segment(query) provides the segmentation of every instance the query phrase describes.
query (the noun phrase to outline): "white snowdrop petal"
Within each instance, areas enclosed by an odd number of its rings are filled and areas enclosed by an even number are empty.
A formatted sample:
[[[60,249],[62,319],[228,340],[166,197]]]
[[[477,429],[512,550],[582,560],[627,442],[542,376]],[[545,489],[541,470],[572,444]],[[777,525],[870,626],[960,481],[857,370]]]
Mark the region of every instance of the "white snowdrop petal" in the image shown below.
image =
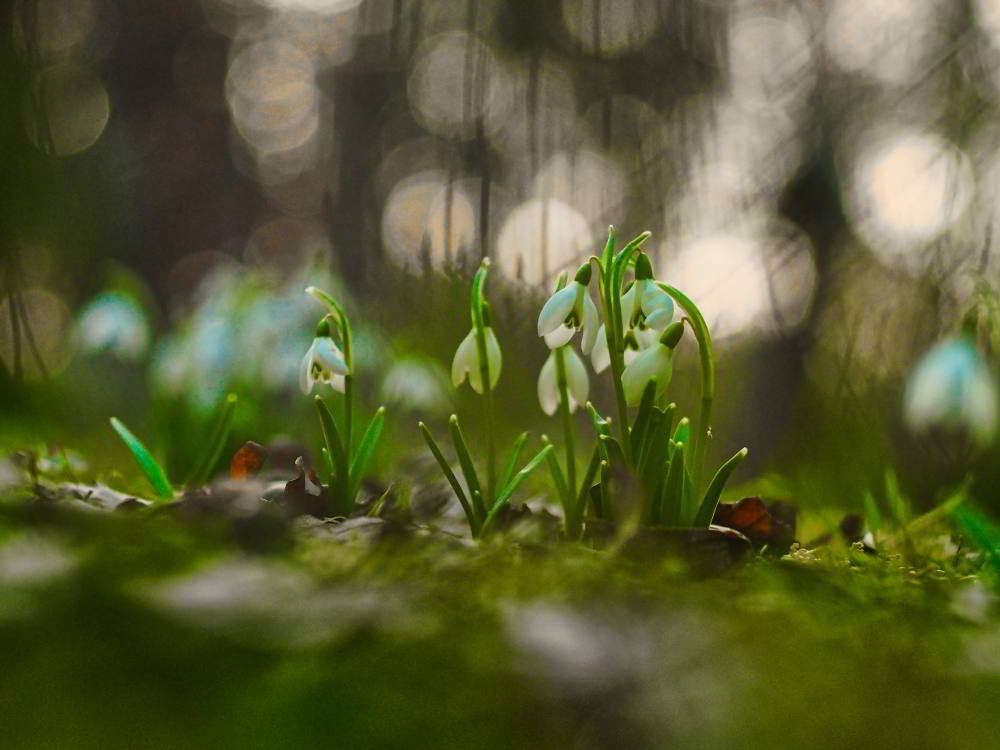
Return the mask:
[[[589,379],[583,362],[577,353],[568,347],[564,355],[568,392],[571,397],[571,403],[580,404],[586,403],[589,396]]]
[[[606,370],[610,365],[610,355],[604,325],[601,325],[597,331],[595,343],[593,348],[590,354],[592,366],[595,372],[599,374]]]
[[[671,352],[666,346],[658,345],[640,353],[631,364],[626,367],[622,377],[622,383],[627,403],[631,405],[638,405],[641,401],[643,393],[649,380],[657,380],[656,393],[661,396],[669,383],[671,372]]]
[[[487,354],[488,371],[491,390],[495,388],[500,376],[502,367],[502,352],[497,338],[492,328],[488,326],[485,330],[486,334]]]
[[[477,362],[474,331],[470,331],[468,335],[462,340],[457,349],[453,359],[451,375],[453,386],[458,388],[465,379],[467,373],[471,375],[473,371],[478,370]]]
[[[555,414],[559,406],[559,397],[557,379],[557,370],[554,350],[546,360],[540,372],[538,381],[537,390],[540,406],[546,415],[551,416]]]
[[[546,302],[541,311],[538,321],[538,336],[544,336],[552,332],[563,324],[572,311],[575,305],[579,285],[574,282],[553,294]]]
[[[546,344],[551,351],[565,345],[572,339],[575,334],[575,329],[569,327],[561,324],[558,328],[543,337]]]
[[[595,346],[599,324],[599,315],[596,307],[589,294],[585,291],[584,296],[583,331],[581,345],[581,349],[585,355],[589,355]]]

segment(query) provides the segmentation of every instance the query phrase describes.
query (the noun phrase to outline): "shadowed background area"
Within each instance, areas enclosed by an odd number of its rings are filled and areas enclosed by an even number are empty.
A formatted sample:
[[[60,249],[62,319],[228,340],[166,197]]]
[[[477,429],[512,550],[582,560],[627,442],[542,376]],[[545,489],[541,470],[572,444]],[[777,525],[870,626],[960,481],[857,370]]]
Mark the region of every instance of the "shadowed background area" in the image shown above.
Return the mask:
[[[293,432],[294,371],[315,319],[299,290],[321,272],[352,297],[371,330],[359,349],[372,365],[371,400],[398,393],[421,415],[455,399],[440,374],[466,329],[465,279],[480,257],[490,255],[505,278],[497,311],[509,372],[499,395],[511,414],[544,425],[532,393],[545,350],[533,331],[538,304],[558,276],[601,248],[609,222],[627,236],[649,228],[657,274],[695,298],[713,327],[721,353],[717,455],[751,445],[750,468],[768,492],[801,502],[855,506],[891,462],[914,497],[927,503],[976,462],[988,487],[994,455],[956,453],[904,434],[900,422],[901,383],[921,352],[955,327],[977,284],[997,275],[993,227],[1000,166],[1000,3],[993,0],[773,0],[184,0],[119,3],[108,0],[18,0],[2,38],[2,245],[5,300],[0,308],[0,348],[5,427],[15,437],[77,444],[112,411],[144,415],[151,403],[160,430],[176,429],[178,401],[211,404],[239,376],[274,387],[273,405],[245,418],[257,433]],[[81,362],[79,311],[110,288],[140,302],[158,343],[134,338],[132,364]],[[678,400],[696,398],[696,357],[689,347],[677,371]]]

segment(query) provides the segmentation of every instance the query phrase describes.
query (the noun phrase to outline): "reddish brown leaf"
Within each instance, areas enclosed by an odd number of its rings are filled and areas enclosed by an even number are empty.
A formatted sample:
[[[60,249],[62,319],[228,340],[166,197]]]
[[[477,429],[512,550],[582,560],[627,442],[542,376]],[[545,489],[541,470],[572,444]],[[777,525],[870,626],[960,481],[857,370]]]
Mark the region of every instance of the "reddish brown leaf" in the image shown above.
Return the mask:
[[[260,470],[268,456],[268,452],[264,447],[257,443],[250,441],[242,446],[234,455],[230,464],[229,475],[232,480],[245,480],[256,475]]]
[[[786,503],[775,502],[769,506],[758,497],[747,497],[734,504],[722,503],[717,508],[713,523],[739,531],[749,538],[756,547],[770,546],[779,550],[785,549],[794,541],[795,527],[795,508]]]

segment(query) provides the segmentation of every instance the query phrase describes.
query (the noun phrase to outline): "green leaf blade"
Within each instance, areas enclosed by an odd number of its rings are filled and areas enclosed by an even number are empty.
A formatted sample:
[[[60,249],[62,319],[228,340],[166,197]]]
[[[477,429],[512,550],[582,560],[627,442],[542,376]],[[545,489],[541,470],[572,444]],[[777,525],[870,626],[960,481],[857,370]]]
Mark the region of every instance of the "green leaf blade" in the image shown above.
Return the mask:
[[[110,424],[116,433],[130,451],[159,499],[171,499],[175,495],[164,470],[143,443],[116,417],[111,417]]]

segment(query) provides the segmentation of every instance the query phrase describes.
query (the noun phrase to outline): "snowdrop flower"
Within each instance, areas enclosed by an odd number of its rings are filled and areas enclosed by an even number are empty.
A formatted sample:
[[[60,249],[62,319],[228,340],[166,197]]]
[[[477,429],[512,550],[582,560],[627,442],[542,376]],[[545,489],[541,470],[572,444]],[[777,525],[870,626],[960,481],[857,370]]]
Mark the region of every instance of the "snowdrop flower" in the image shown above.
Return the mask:
[[[916,432],[935,426],[967,429],[980,443],[988,443],[996,433],[997,397],[995,384],[990,371],[970,337],[960,337],[941,342],[929,351],[911,373],[904,397],[904,416],[910,428]]]
[[[569,407],[571,414],[577,406],[586,403],[589,393],[589,381],[583,361],[571,347],[564,347],[560,349],[551,351],[540,373],[537,386],[539,402],[543,411],[550,416],[554,415],[560,406],[560,394],[558,384],[558,375],[557,352],[563,352]]]
[[[324,318],[317,328],[315,338],[303,358],[300,368],[300,387],[306,395],[311,393],[316,383],[327,383],[340,393],[345,393],[345,377],[350,371],[342,352],[330,336],[329,322]]]
[[[588,262],[579,268],[573,281],[563,288],[556,291],[546,302],[541,311],[538,321],[538,334],[543,338],[550,349],[556,349],[570,341],[577,329],[583,329],[581,347],[585,354],[589,354],[596,343],[599,318],[598,312],[587,290],[591,276],[591,268]]]
[[[149,345],[149,331],[145,317],[139,305],[130,297],[118,292],[106,292],[96,296],[81,312],[75,327],[75,335],[78,348],[85,352],[108,352],[125,361],[134,361],[143,356]]]
[[[635,267],[635,281],[621,298],[623,324],[629,329],[663,331],[672,321],[674,313],[674,305],[671,296],[656,284],[649,258],[645,253],[639,253]]]
[[[455,354],[452,365],[452,383],[457,389],[467,377],[473,390],[480,394],[484,394],[478,344],[475,327],[473,328],[460,344]],[[487,322],[485,328],[487,364],[490,391],[494,389],[499,379],[502,366],[502,354],[497,337]]]
[[[627,366],[639,355],[640,351],[645,350],[657,342],[659,334],[655,330],[648,328],[646,329],[630,329],[624,332],[624,361]],[[597,339],[591,353],[591,362],[596,373],[600,374],[610,366],[610,357],[604,325],[602,323],[597,334]]]
[[[649,382],[655,381],[655,395],[657,399],[661,398],[669,385],[672,375],[672,359],[673,351],[683,334],[683,323],[677,322],[668,326],[655,344],[640,352],[631,363],[627,365],[622,375],[622,384],[628,405],[638,405]]]

